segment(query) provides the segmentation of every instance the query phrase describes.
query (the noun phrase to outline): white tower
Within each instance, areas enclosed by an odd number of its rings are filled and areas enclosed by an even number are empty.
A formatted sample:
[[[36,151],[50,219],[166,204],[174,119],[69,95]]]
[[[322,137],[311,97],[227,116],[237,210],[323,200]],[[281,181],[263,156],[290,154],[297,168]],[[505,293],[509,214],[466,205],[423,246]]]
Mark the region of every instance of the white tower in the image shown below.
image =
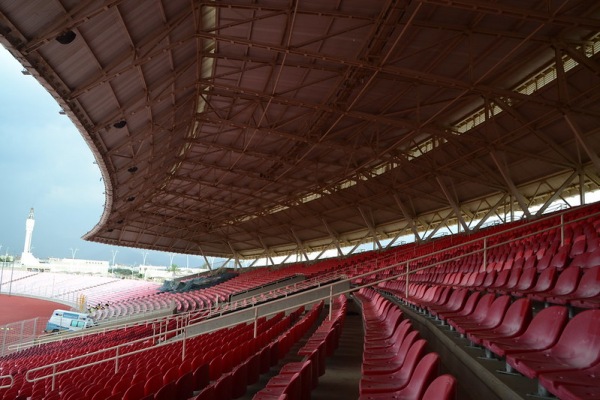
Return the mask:
[[[34,216],[34,209],[32,208],[31,207],[28,217],[26,221],[26,231],[24,248],[23,253],[31,253],[31,247],[32,235],[35,223]]]
[[[31,208],[26,222],[26,230],[24,248],[23,252],[21,256],[21,263],[24,265],[37,265],[39,262],[33,255],[31,252],[32,235],[35,223],[34,216],[34,210],[35,209]]]

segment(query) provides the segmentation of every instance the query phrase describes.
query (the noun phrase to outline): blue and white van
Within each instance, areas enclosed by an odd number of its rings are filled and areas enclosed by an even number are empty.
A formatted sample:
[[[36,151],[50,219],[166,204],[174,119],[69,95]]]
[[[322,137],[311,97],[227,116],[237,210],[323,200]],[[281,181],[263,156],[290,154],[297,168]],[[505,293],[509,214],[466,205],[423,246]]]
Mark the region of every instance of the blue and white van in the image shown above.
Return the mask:
[[[45,330],[46,333],[64,331],[77,331],[82,329],[91,327],[96,325],[95,321],[88,314],[57,309],[53,311],[52,315],[47,323]]]

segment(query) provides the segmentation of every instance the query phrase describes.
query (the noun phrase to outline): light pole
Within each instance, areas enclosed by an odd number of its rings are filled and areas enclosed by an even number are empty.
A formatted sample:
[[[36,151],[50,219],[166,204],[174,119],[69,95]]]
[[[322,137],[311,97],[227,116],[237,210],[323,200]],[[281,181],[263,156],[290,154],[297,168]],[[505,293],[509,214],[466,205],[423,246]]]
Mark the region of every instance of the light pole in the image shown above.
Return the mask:
[[[12,292],[12,286],[14,270],[14,259],[13,259],[11,271],[11,275],[9,287],[9,291],[8,295],[10,296]],[[6,257],[5,258],[6,260]]]
[[[148,254],[148,251],[142,251],[141,254],[142,252],[143,260],[143,264],[145,267],[146,263],[146,259]]]
[[[111,248],[112,258],[112,265],[114,269],[116,254],[118,253],[118,249],[114,249],[113,251]]]
[[[2,261],[0,273],[0,294],[2,290],[1,290],[3,282],[3,274],[5,265],[7,261],[8,253],[9,248],[7,247],[5,250],[5,255]]]

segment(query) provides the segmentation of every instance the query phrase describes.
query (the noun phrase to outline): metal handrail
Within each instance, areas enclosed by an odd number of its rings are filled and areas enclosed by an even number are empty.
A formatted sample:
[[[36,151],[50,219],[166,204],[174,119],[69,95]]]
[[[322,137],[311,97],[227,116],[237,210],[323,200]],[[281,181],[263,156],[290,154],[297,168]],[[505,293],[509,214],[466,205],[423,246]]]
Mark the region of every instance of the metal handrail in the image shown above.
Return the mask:
[[[6,385],[7,384],[0,384],[0,389],[5,389],[10,388],[13,386],[14,382],[14,377],[11,375],[0,375],[0,383],[7,379],[10,381],[10,384]]]
[[[163,319],[169,320],[176,316],[175,315],[161,316],[157,315],[165,313],[169,309],[160,309],[145,313],[146,319],[138,319],[144,315],[140,314],[133,316],[125,321],[120,321],[116,324],[112,324],[111,321],[104,321],[111,324],[106,326],[101,325],[78,331],[63,331],[39,336],[33,340],[7,346],[8,350],[20,350],[48,343],[81,337],[82,338],[90,334],[99,333],[107,333],[115,330],[126,329],[130,327],[152,323]]]
[[[78,370],[112,361],[115,361],[115,373],[118,372],[118,362],[121,358],[155,349],[161,346],[170,345],[174,343],[182,342],[182,360],[184,357],[185,341],[204,334],[250,322],[256,322],[257,316],[255,312],[254,316],[239,319],[234,322],[225,324],[196,334],[188,335],[187,331],[192,328],[202,324],[206,321],[179,327],[156,334],[124,343],[108,348],[103,349],[73,357],[30,369],[25,374],[25,380],[29,382],[33,382],[48,378],[52,378],[52,388],[54,389],[56,376]],[[63,370],[57,371],[58,366],[78,360],[113,351],[115,355],[96,361]],[[299,305],[297,304],[271,312],[262,314],[261,316],[268,316],[296,309],[304,305],[316,303],[325,299],[331,299],[330,294],[321,298],[316,298],[304,304]],[[159,340],[158,344],[120,354],[119,349],[129,347],[137,343],[147,342],[154,344],[155,339]],[[52,373],[47,375],[31,377],[30,373],[41,371],[52,367]],[[179,335],[168,341],[159,341],[172,334]],[[225,315],[213,318],[210,322],[223,318],[229,317],[231,315]],[[338,295],[346,292],[340,292],[335,294]],[[273,305],[272,301],[269,305]]]
[[[406,266],[405,272],[394,275],[353,287],[349,289],[336,292],[336,295],[350,293],[366,287],[370,287],[386,281],[393,280],[403,277],[407,277],[414,273],[433,268],[438,265],[463,258],[470,255],[486,252],[493,248],[498,247],[560,227],[564,229],[565,225],[581,221],[600,214],[599,212],[565,222],[562,214],[560,214],[560,224],[551,226],[528,234],[489,246],[485,245],[488,238],[506,234],[516,230],[525,228],[533,223],[524,224],[470,241],[463,242],[426,255],[400,261],[384,267],[366,272],[328,285],[331,288],[335,285],[352,281],[358,278],[370,276],[401,266]],[[25,375],[25,379],[29,382],[33,382],[52,377],[54,387],[54,381],[56,376],[95,365],[115,360],[117,371],[118,369],[118,359],[129,355],[138,354],[156,348],[156,346],[147,347],[119,355],[118,349],[143,341],[147,341],[156,337],[163,337],[172,333],[180,332],[184,334],[160,345],[164,345],[184,341],[183,349],[185,349],[185,340],[207,333],[248,322],[257,320],[258,313],[256,310],[253,317],[241,317],[234,322],[206,330],[200,333],[190,335],[186,334],[191,328],[236,314],[235,312],[173,329],[151,336],[121,344],[113,347],[74,357],[28,370]],[[452,250],[471,245],[483,242],[483,248],[477,249],[467,252],[411,270],[409,268],[410,263]],[[117,352],[114,356],[101,360],[60,371],[55,370],[59,365],[94,355],[113,351]],[[331,289],[329,295],[316,296],[309,301],[260,315],[266,316],[289,310],[326,299],[332,300],[333,293]],[[267,303],[253,306],[255,310],[268,306],[272,307],[274,303],[285,301],[312,291],[316,291],[321,288],[315,288],[308,291],[294,294],[281,299],[277,299]],[[42,370],[52,368],[52,373],[47,375],[31,377],[30,373]],[[395,254],[388,257],[382,257],[383,260],[399,255]],[[368,261],[369,263],[381,261],[377,259]],[[556,218],[556,214],[546,219]],[[539,223],[541,219],[534,222]]]

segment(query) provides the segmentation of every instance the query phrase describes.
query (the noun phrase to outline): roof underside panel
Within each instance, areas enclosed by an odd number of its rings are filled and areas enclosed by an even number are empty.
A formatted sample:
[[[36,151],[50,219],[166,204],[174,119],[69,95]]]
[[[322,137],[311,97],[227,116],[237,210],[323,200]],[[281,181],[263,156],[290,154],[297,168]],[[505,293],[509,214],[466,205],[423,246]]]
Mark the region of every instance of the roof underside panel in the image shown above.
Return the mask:
[[[453,222],[470,229],[505,202],[525,210],[582,181],[594,187],[600,183],[600,3],[591,1],[380,0],[298,1],[288,2],[257,0],[206,1],[170,0],[134,1],[0,0],[0,40],[57,100],[82,133],[96,157],[106,184],[105,213],[85,239],[111,244],[204,255],[255,257],[349,245],[425,231]]]

